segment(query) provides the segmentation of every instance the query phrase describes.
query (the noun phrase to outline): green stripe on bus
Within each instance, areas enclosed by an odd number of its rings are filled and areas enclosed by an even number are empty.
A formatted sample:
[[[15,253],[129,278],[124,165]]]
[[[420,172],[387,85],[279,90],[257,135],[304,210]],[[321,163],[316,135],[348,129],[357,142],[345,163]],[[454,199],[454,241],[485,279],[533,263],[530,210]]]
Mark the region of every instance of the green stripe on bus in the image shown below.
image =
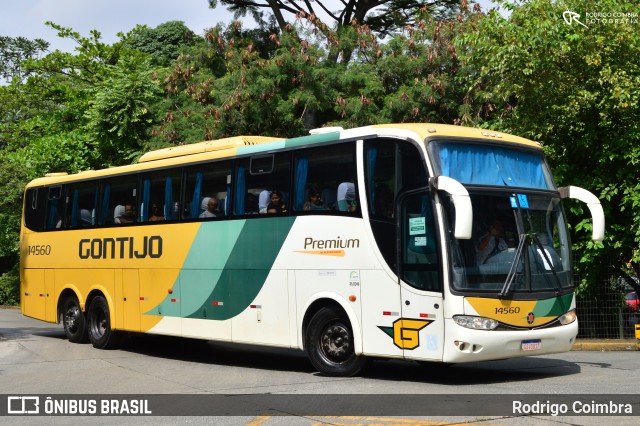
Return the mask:
[[[286,148],[291,148],[306,145],[325,142],[336,141],[340,139],[340,132],[328,132],[330,133],[325,133],[294,138],[290,139],[284,141]]]
[[[533,311],[536,317],[544,317],[559,316],[566,313],[571,304],[573,296],[573,292],[562,296],[538,301],[535,306]]]
[[[234,317],[246,309],[255,298],[263,286],[282,247],[295,221],[294,217],[276,217],[253,220],[247,220],[228,259],[224,269],[210,296],[202,305],[200,310],[188,317],[193,318],[201,318],[204,312],[207,319],[225,320]]]
[[[173,287],[173,292],[169,295],[157,306],[145,314],[207,319],[226,320],[237,315],[249,306],[263,286],[279,252],[295,220],[293,217],[272,217],[253,220],[244,220],[206,223],[202,225],[189,251],[177,282]],[[179,304],[171,300],[180,300]]]
[[[248,155],[285,148],[291,148],[325,142],[336,141],[340,139],[340,132],[330,132],[321,134],[293,138],[286,140],[247,146],[237,148],[236,153],[238,156],[243,155]]]

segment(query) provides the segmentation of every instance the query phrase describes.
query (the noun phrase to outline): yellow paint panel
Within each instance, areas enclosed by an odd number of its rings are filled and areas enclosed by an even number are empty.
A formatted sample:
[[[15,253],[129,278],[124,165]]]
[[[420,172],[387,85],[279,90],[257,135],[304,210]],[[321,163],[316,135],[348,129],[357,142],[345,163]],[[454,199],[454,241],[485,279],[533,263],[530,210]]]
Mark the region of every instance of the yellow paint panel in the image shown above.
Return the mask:
[[[127,269],[116,272],[116,278],[120,275],[120,280],[116,279],[116,305],[116,310],[121,321],[118,328],[129,331],[140,331],[140,315],[139,284],[138,270],[134,269]]]
[[[145,154],[138,160],[140,163],[190,155],[214,151],[229,150],[240,147],[282,140],[281,138],[254,136],[237,136],[227,138],[184,145],[161,149],[149,152]],[[234,156],[235,150],[232,154]]]
[[[90,271],[79,269],[57,269],[55,272],[55,282],[56,294],[58,295],[66,288],[70,288],[76,290],[81,305],[85,305],[88,294],[94,289],[103,289],[102,291],[107,292],[109,296],[113,297],[114,293],[114,270],[110,269],[94,269]]]
[[[174,284],[176,284],[179,276],[180,269],[141,269],[139,272],[140,288],[139,295],[140,331],[146,332],[157,324],[163,317],[160,315],[153,315],[145,314],[160,304],[171,292],[176,291],[176,297],[179,297],[178,293],[179,284],[174,290]]]
[[[43,294],[45,289],[44,276],[44,270],[24,270],[21,289],[22,292],[21,297],[22,313],[27,316],[38,319],[45,320],[45,301],[41,294]]]
[[[143,332],[147,332],[157,325],[162,319],[164,317],[160,316],[142,315],[140,317],[140,331]]]
[[[85,310],[86,298],[93,289],[102,290],[111,304],[114,328],[136,331],[145,331],[157,324],[161,317],[142,315],[162,301],[177,280],[178,273],[186,258],[201,223],[189,223],[93,229],[23,234],[22,250],[23,272],[22,307],[25,315],[52,322],[56,321],[57,304],[62,291],[67,288],[72,289],[79,299],[81,306]],[[38,254],[29,253],[25,248],[29,246],[47,247]]]
[[[55,291],[55,278],[54,270],[48,269],[44,271],[44,290],[45,308],[45,321],[51,322],[53,323],[57,322],[57,299]]]
[[[468,297],[464,300],[470,304],[479,316],[494,319],[502,323],[518,327],[534,327],[543,325],[556,318],[554,317],[536,317],[532,323],[529,323],[527,319],[529,313],[533,312],[535,306],[538,301],[528,301],[508,300]]]
[[[449,136],[466,138],[483,139],[496,143],[515,143],[529,146],[537,148],[541,148],[540,144],[536,142],[517,136],[497,131],[460,126],[429,123],[404,123],[402,124],[384,124],[371,126],[372,128],[379,129],[384,128],[405,130],[414,132],[423,140],[429,137],[436,137]]]
[[[28,234],[28,239],[21,245],[46,246],[49,255],[32,255],[22,252],[24,268],[45,269],[82,269],[86,270],[101,269],[171,268],[181,268],[201,223],[189,223],[187,224],[170,224],[129,227],[108,227],[110,228]],[[161,243],[162,254],[158,256]]]

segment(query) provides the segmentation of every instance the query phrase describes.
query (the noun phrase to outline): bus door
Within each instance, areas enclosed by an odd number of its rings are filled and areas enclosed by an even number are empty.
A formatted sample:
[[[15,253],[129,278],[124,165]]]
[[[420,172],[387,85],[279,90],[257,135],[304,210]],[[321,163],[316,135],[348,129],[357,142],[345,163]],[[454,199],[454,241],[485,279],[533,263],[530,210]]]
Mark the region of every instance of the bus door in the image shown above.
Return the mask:
[[[444,323],[441,276],[438,255],[438,241],[436,237],[435,217],[433,213],[430,192],[423,190],[409,192],[400,197],[399,209],[398,240],[398,274],[401,302],[401,318],[394,323],[394,343],[403,349],[404,358],[423,360],[442,360],[444,337]]]

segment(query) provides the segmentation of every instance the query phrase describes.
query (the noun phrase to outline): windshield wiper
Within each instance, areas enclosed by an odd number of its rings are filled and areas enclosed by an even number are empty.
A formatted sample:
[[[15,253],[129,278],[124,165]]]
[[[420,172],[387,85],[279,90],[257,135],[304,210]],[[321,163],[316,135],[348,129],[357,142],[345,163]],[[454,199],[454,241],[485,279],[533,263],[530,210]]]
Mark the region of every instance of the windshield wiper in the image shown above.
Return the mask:
[[[502,289],[498,295],[498,297],[502,298],[506,297],[511,290],[512,285],[515,278],[520,260],[524,253],[524,250],[527,245],[526,244],[527,234],[519,234],[519,241],[518,245],[513,262],[509,271]]]
[[[537,234],[533,234],[533,239],[538,249],[538,253],[542,256],[547,266],[542,266],[551,271],[554,278],[554,282],[557,289],[557,293],[561,292],[562,286],[560,279],[557,274],[553,262],[552,262],[548,252],[544,247],[541,242]],[[538,264],[538,261],[535,263]]]

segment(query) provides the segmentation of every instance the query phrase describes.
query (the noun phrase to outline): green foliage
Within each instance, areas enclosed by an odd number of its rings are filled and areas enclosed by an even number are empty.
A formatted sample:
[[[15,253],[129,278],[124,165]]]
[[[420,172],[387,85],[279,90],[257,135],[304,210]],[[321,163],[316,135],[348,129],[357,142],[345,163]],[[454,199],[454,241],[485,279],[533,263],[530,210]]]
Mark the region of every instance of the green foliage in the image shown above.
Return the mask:
[[[88,38],[69,29],[50,24],[63,37],[71,38],[77,42],[75,54],[56,51],[39,58],[30,54],[32,45],[24,44],[26,50],[21,56],[30,58],[20,63],[24,79],[14,78],[8,85],[0,86],[0,109],[3,113],[0,119],[0,217],[0,256],[18,257],[22,192],[27,182],[46,173],[64,171],[73,173],[92,168],[100,168],[128,162],[142,150],[155,114],[151,109],[161,91],[147,54],[123,47],[123,41],[110,45],[102,43],[98,32],[94,30]]]
[[[317,98],[324,96],[322,70],[319,66],[322,51],[308,42],[301,42],[295,33],[276,34],[267,29],[244,31],[236,21],[227,27],[218,26],[210,30],[205,36],[206,43],[201,52],[190,52],[179,57],[170,73],[164,78],[167,98],[165,104],[171,109],[165,112],[161,125],[154,130],[154,143],[184,143],[238,134],[271,134],[283,136],[299,135],[305,128],[304,123],[306,111],[318,107]]]
[[[18,263],[11,270],[1,275],[0,276],[0,305],[7,305],[12,306],[19,305],[20,302],[19,291],[20,286],[19,281],[19,274]]]
[[[154,71],[150,66],[147,57],[132,55],[121,57],[117,64],[105,78],[88,91],[93,94],[92,99],[88,104],[84,117],[87,121],[86,126],[90,140],[94,141],[100,152],[100,162],[110,164],[120,164],[124,161],[128,162],[140,152],[144,141],[147,137],[149,128],[154,122],[154,116],[150,108],[161,91],[157,81],[153,77]]]
[[[459,43],[467,49],[463,59],[472,78],[473,111],[480,120],[485,120],[492,126],[543,142],[559,184],[571,184],[585,187],[600,197],[604,206],[607,224],[605,244],[596,244],[589,240],[591,227],[587,219],[588,212],[575,205],[570,208],[570,223],[577,224],[573,229],[573,242],[580,255],[578,266],[587,272],[597,265],[607,266],[611,274],[627,275],[629,263],[639,273],[640,245],[637,168],[640,157],[640,130],[636,121],[640,111],[640,68],[637,59],[640,54],[640,33],[634,19],[588,22],[587,12],[622,13],[637,12],[637,4],[631,1],[605,0],[586,3],[576,0],[553,2],[549,0],[533,0],[518,6],[504,1],[512,11],[507,19],[493,12],[478,23],[477,31],[466,33]],[[567,24],[563,19],[563,12],[568,10],[580,13],[588,28],[575,23]]]
[[[0,36],[0,78],[11,81],[14,77],[20,79],[24,77],[24,73],[22,69],[22,62],[28,59],[36,58],[48,50],[49,43],[41,39],[29,40],[23,37],[19,37],[13,38],[4,36]]]
[[[211,9],[224,5],[230,11],[234,13],[236,19],[250,15],[260,26],[271,20],[276,21],[281,30],[285,30],[291,23],[291,18],[297,19],[302,18],[307,20],[324,32],[332,29],[339,33],[341,28],[353,25],[368,25],[379,39],[390,36],[408,26],[413,26],[416,14],[427,10],[435,16],[442,18],[452,15],[460,3],[460,0],[431,0],[427,1],[413,0],[383,0],[374,2],[358,0],[346,0],[342,2],[342,8],[335,10],[335,6],[322,0],[296,3],[284,0],[269,0],[262,2],[239,0],[207,0]],[[326,22],[320,20],[318,12],[322,12]],[[262,10],[268,10],[272,13],[266,16]]]
[[[186,46],[195,44],[199,38],[186,26],[183,21],[170,21],[159,25],[155,28],[148,28],[148,26],[138,25],[128,34],[125,46],[132,48],[151,55],[151,65],[168,66],[180,55],[180,50]]]
[[[301,135],[311,128],[333,123],[347,127],[393,121],[431,121],[454,123],[461,122],[460,105],[465,103],[464,87],[457,86],[454,78],[459,68],[453,41],[459,32],[480,16],[468,11],[460,20],[438,21],[425,12],[414,16],[416,27],[407,28],[384,44],[380,43],[369,26],[354,24],[327,35],[302,21],[279,34],[272,30],[246,31],[237,23],[212,29],[205,36],[207,51],[199,54],[192,50],[178,58],[171,73],[165,79],[168,110],[162,118],[162,124],[154,130],[153,146],[169,143],[177,144],[238,134],[270,134],[284,137]],[[349,61],[341,59],[342,55],[350,55]],[[331,57],[338,53],[337,61]]]
[[[559,185],[580,185],[597,194],[603,202],[607,223],[605,243],[590,242],[591,223],[587,211],[580,203],[567,203],[574,243],[586,290],[595,280],[588,272],[604,266],[628,280],[640,272],[640,185],[637,170],[640,160],[640,79],[638,23],[626,22],[567,25],[562,18],[563,12],[635,12],[635,4],[629,0],[601,0],[594,2],[537,0],[521,3],[498,1],[511,12],[507,18],[495,12],[484,13],[466,3],[434,2],[445,6],[441,15],[417,2],[402,0],[380,3],[385,7],[402,3],[408,7],[381,13],[358,1],[360,15],[339,15],[335,25],[328,25],[307,11],[290,23],[260,16],[259,7],[223,0],[212,3],[238,4],[238,12],[254,12],[263,25],[247,31],[237,22],[209,29],[203,38],[197,37],[180,22],[169,22],[152,29],[138,26],[111,46],[102,43],[96,30],[87,37],[51,23],[60,35],[77,41],[75,53],[52,52],[43,57],[45,44],[2,39],[11,55],[0,57],[0,68],[18,76],[0,89],[0,255],[17,256],[22,189],[29,180],[50,171],[77,171],[127,163],[146,150],[241,134],[253,134],[292,137],[324,125],[354,126],[388,122],[441,122],[494,128],[542,141]],[[269,2],[284,11],[285,2]]]

